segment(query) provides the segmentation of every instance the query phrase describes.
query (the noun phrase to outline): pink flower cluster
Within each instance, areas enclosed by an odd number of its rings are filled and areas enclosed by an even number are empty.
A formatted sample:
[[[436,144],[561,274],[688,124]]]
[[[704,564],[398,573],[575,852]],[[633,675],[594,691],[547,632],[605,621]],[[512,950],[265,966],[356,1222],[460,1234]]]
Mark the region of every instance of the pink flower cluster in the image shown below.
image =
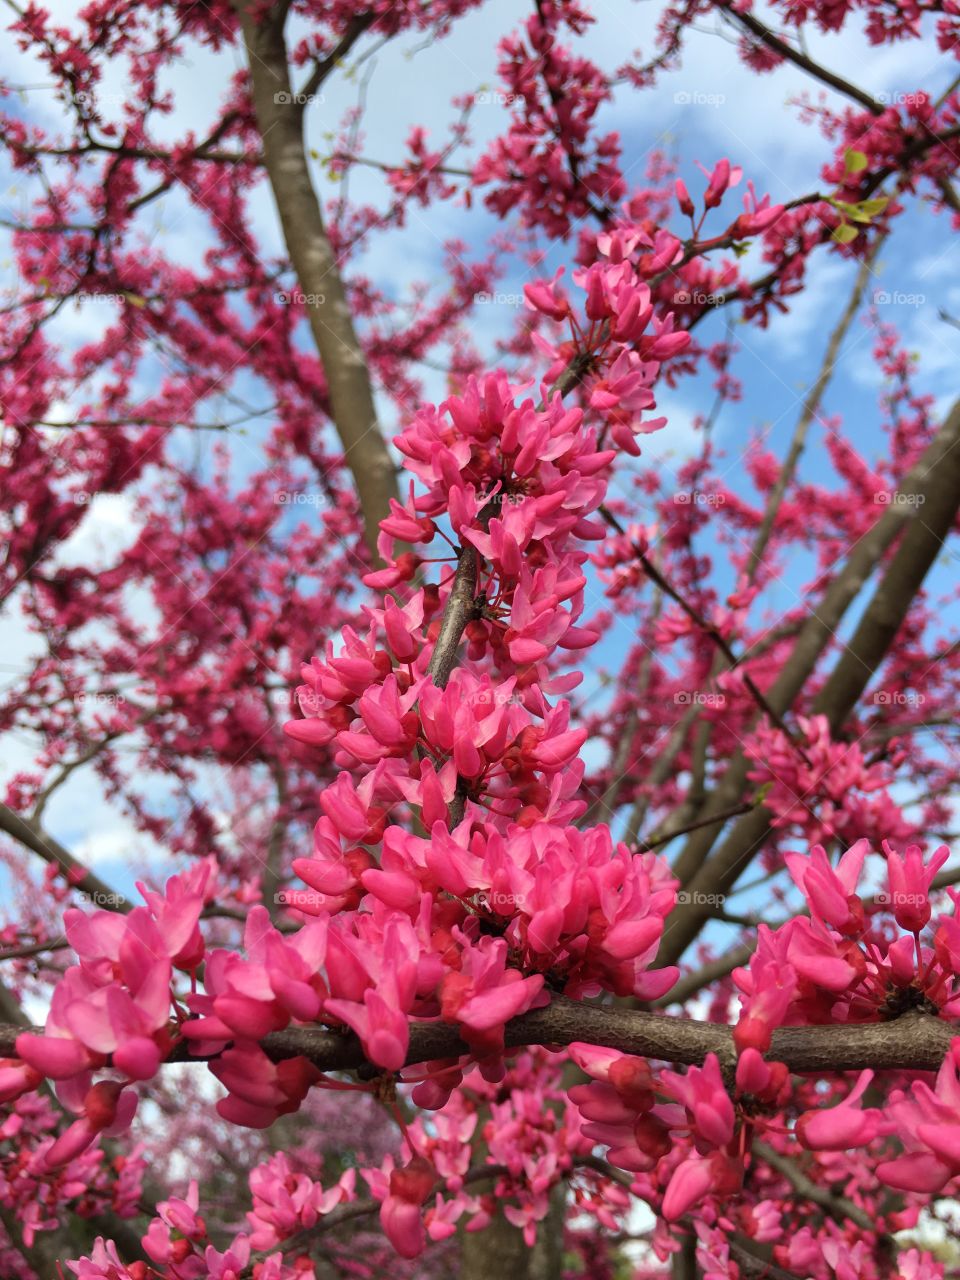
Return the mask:
[[[27,1094],[10,1103],[0,1125],[0,1206],[19,1221],[26,1245],[32,1246],[39,1233],[58,1228],[65,1208],[83,1206],[87,1213],[94,1211],[127,1219],[137,1214],[146,1167],[141,1144],[136,1144],[127,1154],[108,1161],[102,1151],[91,1147],[65,1161],[46,1158],[58,1143],[57,1132],[63,1120],[52,1100],[41,1094]]]
[[[902,840],[914,834],[887,790],[894,776],[886,763],[868,763],[858,744],[832,740],[826,716],[796,717],[801,731],[802,752],[781,730],[768,725],[757,726],[745,754],[755,763],[748,776],[759,784],[767,786],[763,802],[774,813],[774,828],[791,827],[798,829],[811,844],[838,838],[850,843],[860,838]]]
[[[645,1184],[648,1197],[659,1199],[663,1218],[674,1222],[709,1195],[732,1196],[741,1188],[744,1175],[742,1113],[727,1092],[716,1056],[709,1053],[702,1068],[692,1067],[684,1074],[663,1070],[656,1077],[645,1059],[580,1044],[571,1045],[572,1059],[595,1080],[592,1084],[575,1086],[569,1093],[584,1118],[583,1136],[609,1147],[608,1158],[612,1164],[636,1174],[650,1175]],[[781,1106],[790,1097],[789,1076],[783,1063],[766,1063],[755,1049],[740,1054],[736,1075],[736,1099],[749,1099],[751,1112],[761,1103],[771,1109]]]
[[[933,1087],[921,1080],[892,1094],[891,1103],[882,1110],[862,1105],[874,1072],[864,1070],[851,1087],[836,1085],[837,1105],[824,1107],[820,1096],[792,1084],[785,1065],[763,1060],[777,1026],[878,1021],[914,1008],[936,1010],[949,1019],[960,1011],[953,987],[960,955],[960,924],[954,914],[932,919],[931,886],[948,853],[944,846],[927,860],[915,845],[900,854],[884,844],[888,889],[865,902],[856,891],[869,848],[862,840],[832,865],[821,846],[807,855],[787,854],[788,871],[807,901],[810,917],[797,916],[775,931],[761,924],[759,945],[748,967],[733,974],[744,1006],[733,1036],[739,1053],[733,1093],[729,1093],[716,1056],[709,1054],[702,1068],[655,1073],[643,1059],[585,1045],[571,1045],[571,1056],[595,1081],[570,1092],[584,1119],[583,1136],[607,1146],[609,1162],[636,1175],[638,1194],[660,1199],[662,1217],[673,1222],[706,1199],[730,1197],[740,1189],[753,1134],[769,1128],[771,1141],[783,1144],[782,1111],[791,1100],[801,1111],[791,1136],[809,1153],[842,1153],[895,1137],[903,1153],[880,1162],[877,1176],[889,1186],[915,1193],[938,1193],[960,1170],[960,1040],[955,1041]],[[933,922],[933,946],[924,945],[919,935]],[[889,916],[905,933],[891,934]],[[810,1247],[819,1249],[824,1241],[811,1238]]]
[[[532,1244],[536,1226],[548,1213],[551,1189],[563,1178],[573,1178],[577,1196],[595,1203],[612,1227],[629,1202],[623,1191],[589,1163],[593,1142],[582,1132],[579,1113],[558,1087],[560,1058],[541,1049],[519,1053],[501,1084],[488,1083],[476,1069],[427,1126],[419,1116],[404,1127],[400,1156],[389,1153],[376,1163],[348,1169],[327,1185],[302,1170],[284,1153],[274,1155],[252,1168],[249,1177],[251,1208],[246,1214],[249,1229],[238,1232],[226,1252],[213,1246],[195,1179],[184,1196],[172,1196],[159,1204],[142,1244],[157,1271],[138,1263],[123,1266],[112,1245],[99,1239],[90,1256],[69,1264],[80,1280],[145,1280],[148,1275],[161,1274],[169,1280],[237,1280],[251,1273],[261,1280],[311,1280],[315,1273],[309,1259],[308,1236],[336,1225],[343,1207],[346,1219],[377,1215],[389,1243],[402,1257],[417,1257],[429,1241],[449,1240],[464,1217],[473,1232],[488,1225],[498,1204]],[[487,1149],[485,1161],[472,1167],[470,1140],[476,1131],[480,1106],[490,1111],[482,1133]]]
[[[236,1122],[261,1125],[297,1105],[316,1076],[308,1065],[272,1064],[256,1041],[291,1021],[344,1023],[357,1033],[371,1062],[395,1071],[405,1063],[411,1018],[454,1022],[487,1072],[502,1072],[503,1024],[560,991],[579,996],[604,990],[653,998],[672,986],[676,970],[650,971],[676,886],[661,860],[614,846],[606,826],[578,832],[569,825],[584,808],[574,797],[583,773],[577,755],[586,731],[570,726],[568,703],[547,700],[574,682],[554,671],[559,652],[593,644],[597,632],[582,625],[584,541],[599,538],[604,527],[592,517],[603,499],[615,450],[600,447],[598,428],[546,390],[538,406],[500,375],[489,375],[439,407],[424,408],[396,441],[424,490],[396,504],[382,527],[380,549],[388,567],[367,577],[373,585],[394,590],[370,613],[367,633],[345,630],[343,649],[312,660],[298,694],[303,717],[288,724],[289,734],[304,744],[329,747],[344,772],[321,794],[313,857],[296,860],[294,869],[310,888],[285,891],[285,902],[314,920],[291,939],[276,931],[262,908],[249,913],[244,955],[214,952],[208,962],[204,992],[187,1001],[195,1016],[183,1032],[208,1053],[232,1041],[213,1069],[231,1092],[220,1111]],[[657,362],[687,340],[661,330],[642,360],[635,350],[652,318],[648,291],[627,259],[640,237],[608,238],[612,261],[583,275],[591,330],[580,338],[596,363],[607,368],[625,360],[649,407]],[[398,592],[427,563],[426,544],[452,542],[458,563],[433,584]],[[467,654],[438,678],[437,655],[451,648],[449,616],[460,607]],[[460,1077],[455,1062],[417,1090],[418,1102],[439,1106]],[[640,426],[639,409],[615,422],[617,432]],[[468,566],[469,600],[456,596]],[[393,556],[396,539],[416,549]]]
[[[619,167],[620,141],[614,132],[594,139],[592,125],[598,109],[610,95],[610,88],[600,68],[560,43],[559,36],[564,22],[577,32],[582,12],[559,5],[541,6],[525,20],[523,35],[508,36],[500,44],[499,72],[505,91],[498,95],[512,106],[510,129],[497,140],[474,167],[473,180],[476,185],[494,184],[484,203],[501,217],[518,205],[527,224],[542,227],[552,239],[568,233],[572,221],[589,213],[592,199],[617,201],[626,189]]]
[[[214,892],[215,862],[211,859],[168,881],[164,895],[139,886],[147,905],[125,914],[101,910],[88,915],[74,908],[65,912],[65,932],[81,963],[68,969],[54,991],[43,1035],[22,1032],[15,1041],[18,1058],[0,1061],[0,1094],[7,1101],[35,1087],[44,1076],[56,1081],[60,1101],[78,1117],[43,1156],[49,1169],[65,1164],[85,1150],[101,1134],[108,1136],[128,1128],[137,1107],[137,1094],[127,1085],[151,1078],[168,1055],[173,1041],[171,1018],[173,970],[194,971],[203,959],[204,944],[197,924],[205,902]],[[93,1081],[93,1073],[110,1065],[115,1076]]]
[[[908,846],[902,855],[884,841],[887,889],[866,903],[856,891],[870,847],[864,839],[850,847],[833,866],[822,847],[816,846],[809,855],[788,854],[786,861],[792,878],[806,900],[811,915],[792,918],[775,931],[761,924],[758,945],[748,967],[733,972],[744,1006],[734,1035],[739,1046],[767,1050],[774,1029],[780,1025],[875,1021],[917,1007],[936,1009],[945,1017],[956,1017],[960,1007],[952,989],[960,955],[960,922],[951,914],[938,917],[932,947],[921,943],[920,935],[932,918],[931,884],[949,855],[944,845],[927,860],[918,846]],[[890,915],[904,933],[892,935],[885,922]]]
[[[81,961],[59,983],[43,1036],[23,1035],[6,1072],[8,1097],[52,1076],[79,1118],[48,1154],[50,1162],[68,1160],[97,1136],[129,1125],[137,1100],[130,1083],[149,1079],[179,1041],[214,1059],[212,1070],[229,1092],[217,1109],[232,1122],[259,1128],[299,1106],[321,1074],[303,1057],[274,1062],[260,1046],[264,1036],[293,1024],[350,1027],[373,1064],[397,1072],[407,1059],[410,1020],[441,1020],[456,1025],[488,1080],[503,1078],[504,1023],[558,994],[661,996],[677,971],[652,969],[676,885],[662,859],[614,844],[606,826],[576,831],[585,729],[572,725],[563,694],[578,678],[558,671],[562,653],[592,645],[599,632],[583,622],[586,546],[605,532],[597,517],[618,447],[635,452],[634,435],[661,425],[644,419],[660,364],[689,340],[652,316],[650,295],[634,260],[653,270],[676,257],[677,242],[628,230],[603,237],[604,258],[574,276],[585,292],[588,324],[579,326],[564,302],[590,407],[565,408],[560,385],[534,402],[499,374],[468,380],[461,394],[420,412],[395,441],[420,485],[383,523],[379,549],[387,566],[367,579],[390,594],[369,610],[366,632],[344,629],[342,647],[310,662],[298,693],[302,715],[287,730],[302,745],[328,747],[343,772],[321,793],[313,856],[294,863],[308,889],[285,889],[275,905],[295,909],[300,927],[281,933],[263,905],[248,911],[242,951],[206,950],[197,923],[213,891],[209,864],[174,879],[129,914],[68,912],[67,930]],[[409,1169],[391,1173],[384,1213],[393,1224],[420,1215],[425,1179]],[[440,1107],[463,1077],[460,1061],[432,1064],[414,1090],[419,1104]],[[412,582],[437,557],[426,554],[430,543],[454,558],[433,582]],[[558,294],[546,286],[528,291],[529,305],[556,314]],[[203,986],[177,995],[174,970],[195,973],[203,961]]]

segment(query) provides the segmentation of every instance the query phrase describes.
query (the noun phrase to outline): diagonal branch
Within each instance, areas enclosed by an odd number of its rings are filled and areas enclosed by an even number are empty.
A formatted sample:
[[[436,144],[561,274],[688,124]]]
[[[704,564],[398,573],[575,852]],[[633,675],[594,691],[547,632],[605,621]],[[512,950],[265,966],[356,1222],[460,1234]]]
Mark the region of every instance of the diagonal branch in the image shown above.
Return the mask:
[[[960,442],[960,404],[956,406],[897,489],[900,500],[891,502],[871,528],[858,539],[819,600],[810,611],[791,652],[766,698],[779,712],[788,709],[803,688],[830,642],[835,638],[843,618],[872,572],[914,513],[909,500],[936,482],[943,461]],[[704,808],[703,816],[716,816],[742,800],[749,764],[741,751],[732,760]],[[692,881],[723,828],[720,820],[691,836],[674,864],[674,871],[685,886]],[[739,825],[737,864],[743,866],[744,849],[757,849],[756,840],[763,837],[765,810],[758,810]],[[670,947],[667,954],[680,955],[692,937],[686,928],[675,932],[674,947],[684,940],[679,952]]]
[[[37,825],[21,816],[7,806],[0,804],[0,830],[15,839],[49,863],[59,865],[72,886],[88,895],[97,904],[103,906],[108,905],[113,909],[124,912],[130,910],[130,905],[123,895],[112,889],[93,872],[83,866],[63,845]]]
[[[733,20],[770,49],[809,74],[815,79],[832,88],[841,94],[858,102],[874,115],[881,115],[886,108],[865,91],[819,64],[804,53],[779,37],[750,11],[734,7],[732,0],[721,0],[720,8]]]
[[[818,608],[814,610],[769,695],[775,706],[787,691],[795,697],[794,683],[802,672],[809,672],[832,636],[843,613],[876,562],[908,521],[910,526],[878,586],[866,613],[814,707],[828,716],[834,732],[843,723],[888,650],[911,603],[955,521],[960,504],[960,400],[897,493],[898,498],[856,546]],[[699,833],[692,836],[674,869],[691,891],[671,915],[658,963],[667,964],[678,958],[698,934],[706,915],[704,896],[727,893],[769,835],[772,813],[763,805],[741,819],[715,855],[705,865],[685,863],[682,875],[680,869]],[[747,762],[741,755],[728,771],[728,776],[746,776]],[[713,845],[709,827],[705,849]],[[726,777],[714,797],[723,793]]]
[[[738,668],[742,660],[734,651],[717,626],[710,622],[674,588],[639,545],[632,543],[631,547],[634,555],[648,576],[661,591],[677,603],[697,629],[709,637],[726,660],[731,670]],[[745,687],[758,706],[776,727],[791,741],[809,765],[810,763],[797,740],[795,732],[789,727],[746,672],[740,672]],[[600,513],[608,525],[620,535],[626,537],[626,531],[621,523],[605,506],[600,506]]]
[[[304,84],[297,97],[296,105],[302,108],[317,94],[330,75],[348,54],[355,44],[374,22],[376,15],[371,11],[354,15],[339,41],[325,58],[317,61],[309,78]]]
[[[367,545],[374,563],[380,563],[376,545],[380,521],[389,514],[389,500],[398,496],[394,464],[379,427],[368,365],[355,330],[346,293],[309,171],[303,131],[303,109],[292,90],[284,32],[285,4],[272,8],[258,21],[262,6],[252,3],[237,5],[245,42],[256,116],[263,143],[263,157],[290,259],[307,303],[306,313],[326,378],[332,416],[358,495]],[[349,47],[359,35],[357,16],[337,47]]]
[[[752,1144],[752,1152],[787,1180],[799,1196],[820,1206],[829,1216],[842,1225],[849,1220],[872,1235],[877,1232],[877,1224],[872,1216],[865,1210],[843,1195],[836,1193],[809,1178],[798,1163],[761,1141],[755,1139]],[[888,1250],[892,1245],[891,1238],[881,1233],[878,1238],[885,1243]]]

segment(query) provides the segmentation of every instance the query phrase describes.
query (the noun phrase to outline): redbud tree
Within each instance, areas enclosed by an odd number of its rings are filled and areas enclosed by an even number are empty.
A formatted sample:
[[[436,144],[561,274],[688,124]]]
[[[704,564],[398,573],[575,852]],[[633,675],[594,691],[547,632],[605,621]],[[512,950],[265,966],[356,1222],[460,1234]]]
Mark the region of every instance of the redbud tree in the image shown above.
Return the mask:
[[[960,661],[952,541],[960,505],[960,409],[930,389],[956,350],[948,289],[918,357],[893,319],[948,277],[960,215],[960,11],[955,3],[679,0],[648,9],[536,0],[506,13],[476,0],[93,2],[53,10],[9,0],[0,120],[8,278],[0,315],[5,624],[0,995],[0,1274],[13,1280],[315,1280],[389,1275],[524,1280],[673,1276],[935,1280],[957,1272],[954,1202],[960,1170],[960,865],[949,855],[960,770],[956,714]],[[794,86],[766,127],[798,150],[786,185],[729,126],[728,146],[715,143],[728,93],[748,112],[772,83]],[[371,95],[383,65],[399,65],[391,110],[410,130],[391,155],[369,140]],[[807,313],[800,394],[757,346]],[[672,112],[715,111],[695,137],[662,127],[664,90]],[[457,61],[452,95],[417,67]],[[689,68],[706,45],[727,90]],[[858,394],[831,401],[844,362]]]

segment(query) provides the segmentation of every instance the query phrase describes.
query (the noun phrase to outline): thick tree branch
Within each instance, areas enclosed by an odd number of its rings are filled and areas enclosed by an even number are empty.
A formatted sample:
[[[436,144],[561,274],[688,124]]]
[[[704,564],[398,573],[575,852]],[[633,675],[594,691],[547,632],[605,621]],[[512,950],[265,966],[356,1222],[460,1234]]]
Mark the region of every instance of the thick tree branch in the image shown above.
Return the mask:
[[[836,732],[853,709],[893,642],[921,585],[944,545],[954,525],[960,505],[960,447],[954,447],[942,456],[935,480],[919,498],[923,498],[892,559],[878,584],[854,634],[844,647],[838,662],[814,703],[814,712],[826,714],[832,730]],[[960,420],[959,401],[951,415]]]
[[[563,1046],[577,1041],[616,1049],[622,1052],[682,1064],[700,1064],[711,1051],[729,1066],[736,1058],[731,1026],[632,1010],[592,1005],[558,997],[548,1006],[517,1017],[505,1025],[505,1043],[509,1049],[530,1045]],[[783,1028],[775,1031],[768,1059],[784,1062],[793,1073],[820,1075],[861,1069],[937,1071],[958,1029],[948,1022],[913,1010],[890,1022]],[[351,1033],[307,1027],[294,1027],[267,1035],[260,1044],[275,1061],[302,1055],[323,1070],[371,1069],[359,1040]],[[412,1022],[407,1065],[470,1053],[454,1026],[439,1022]],[[0,1024],[0,1055],[11,1056],[21,1027]],[[199,1061],[183,1040],[176,1047],[169,1061]]]
[[[749,11],[734,8],[731,0],[720,6],[733,20],[770,49],[809,74],[815,79],[857,102],[876,115],[881,115],[886,108],[869,94],[838,75],[823,67],[801,51],[780,38]]]
[[[906,480],[884,515],[859,542],[799,637],[796,647],[768,696],[776,707],[788,693],[791,701],[799,690],[793,687],[801,670],[811,669],[835,631],[843,612],[905,521],[911,522],[908,532],[882,578],[865,617],[827,686],[815,704],[815,710],[828,715],[834,731],[842,724],[892,643],[904,615],[955,520],[960,501],[960,401]],[[677,873],[691,891],[670,916],[658,963],[672,963],[694,941],[708,913],[707,904],[715,895],[728,893],[750,860],[768,837],[772,815],[763,805],[741,819],[711,860],[698,868],[685,865],[681,870],[694,873],[688,881],[679,868],[699,834],[695,832],[677,863]],[[742,756],[728,768],[728,777],[746,776],[747,763]],[[705,848],[711,848],[713,827],[708,827]],[[727,777],[714,796],[714,803],[723,792]]]
[[[0,804],[0,830],[9,835],[51,864],[59,864],[68,882],[77,889],[85,893],[98,905],[120,911],[129,911],[130,905],[123,895],[112,889],[94,873],[86,868],[62,845],[53,837],[5,805]]]
[[[320,203],[311,181],[303,133],[303,112],[291,85],[284,29],[285,7],[276,8],[257,22],[258,5],[240,5],[238,9],[243,30],[256,115],[263,142],[264,161],[277,208],[287,249],[306,303],[306,313],[326,377],[333,421],[357,489],[367,542],[373,562],[380,563],[376,545],[380,521],[389,514],[389,500],[398,494],[394,465],[379,427],[368,366],[355,331],[346,292],[324,223]]]
[[[728,976],[733,970],[748,963],[756,947],[756,943],[751,941],[736,946],[715,959],[706,962],[697,969],[688,974],[681,976],[670,992],[651,1003],[653,1008],[664,1008],[677,1004],[682,1004],[721,978]]]
[[[845,614],[882,557],[917,510],[913,499],[935,483],[943,462],[960,441],[960,411],[953,411],[898,487],[897,499],[886,505],[878,521],[856,542],[819,601],[813,606],[777,679],[767,693],[767,700],[782,714],[801,692],[825,649],[835,637]],[[742,753],[732,758],[725,773],[707,801],[703,817],[720,815],[742,799],[750,765]],[[691,835],[675,862],[673,869],[685,886],[692,883],[724,825],[720,819]],[[746,850],[757,850],[757,840],[764,836],[766,810],[760,809],[744,818],[733,833],[737,841],[736,864],[742,866]],[[680,955],[694,935],[687,923],[682,929],[670,929],[670,944],[663,953],[662,962],[667,964]]]
[[[428,673],[437,687],[445,688],[457,660],[458,649],[466,626],[476,614],[476,593],[478,570],[478,553],[472,545],[464,544],[460,549],[452,588],[445,604],[439,633],[428,668]]]

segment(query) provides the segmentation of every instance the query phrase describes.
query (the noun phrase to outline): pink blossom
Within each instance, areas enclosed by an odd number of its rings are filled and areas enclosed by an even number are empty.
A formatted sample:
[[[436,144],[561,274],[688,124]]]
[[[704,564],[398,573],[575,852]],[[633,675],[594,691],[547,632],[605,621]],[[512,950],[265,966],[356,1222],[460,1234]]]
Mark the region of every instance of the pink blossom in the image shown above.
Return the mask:
[[[949,848],[944,845],[936,850],[928,864],[924,863],[923,854],[919,846],[910,845],[902,858],[884,841],[890,891],[894,916],[899,926],[912,932],[919,932],[930,921],[931,911],[929,900],[930,887],[934,877],[949,857]]]
[[[873,1077],[872,1070],[865,1070],[860,1075],[855,1086],[841,1103],[833,1107],[805,1113],[799,1117],[796,1128],[800,1142],[809,1150],[840,1150],[864,1145],[872,1140],[879,1128],[878,1117],[875,1112],[862,1110],[856,1106]]]

